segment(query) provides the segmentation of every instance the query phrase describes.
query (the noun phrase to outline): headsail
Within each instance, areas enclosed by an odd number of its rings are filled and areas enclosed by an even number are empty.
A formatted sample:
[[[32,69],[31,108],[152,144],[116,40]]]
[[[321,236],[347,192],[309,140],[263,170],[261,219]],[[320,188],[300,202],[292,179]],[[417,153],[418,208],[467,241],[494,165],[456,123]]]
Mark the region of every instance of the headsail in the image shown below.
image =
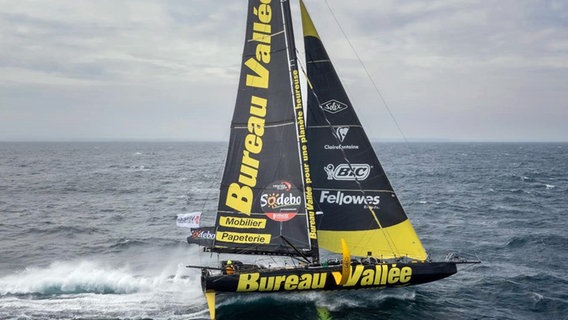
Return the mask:
[[[314,200],[324,214],[318,220],[318,239],[320,247],[336,252],[341,252],[341,238],[346,240],[352,255],[361,256],[371,255],[384,258],[407,257],[419,260],[425,260],[427,255],[413,227],[407,217],[367,137],[302,1],[300,1],[304,34],[308,78],[312,92],[308,94],[308,139],[310,154],[311,175],[314,189]]]
[[[306,205],[305,170],[309,170],[301,154],[302,143],[298,136],[301,130],[305,131],[301,102],[299,86],[296,93],[293,84],[299,81],[297,67],[288,65],[296,60],[292,29],[288,1],[250,0],[248,6],[247,28],[238,93],[231,128],[229,147],[221,188],[216,223],[216,234],[213,251],[222,252],[303,255],[311,252],[311,243]]]

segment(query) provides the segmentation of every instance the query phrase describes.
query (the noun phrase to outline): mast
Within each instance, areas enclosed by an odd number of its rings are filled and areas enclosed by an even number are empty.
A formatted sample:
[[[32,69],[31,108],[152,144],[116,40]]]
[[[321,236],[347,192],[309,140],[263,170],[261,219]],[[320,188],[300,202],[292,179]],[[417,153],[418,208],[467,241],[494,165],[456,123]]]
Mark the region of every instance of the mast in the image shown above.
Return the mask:
[[[306,215],[311,249],[312,262],[316,263],[319,262],[319,249],[317,240],[316,217],[313,196],[313,189],[311,184],[308,145],[306,125],[302,100],[300,80],[298,66],[291,13],[289,0],[282,0],[283,11],[283,17],[286,33],[287,49],[288,53],[291,82],[292,101],[295,114],[298,140],[298,147],[300,155],[300,161],[302,168],[302,173],[305,198]]]

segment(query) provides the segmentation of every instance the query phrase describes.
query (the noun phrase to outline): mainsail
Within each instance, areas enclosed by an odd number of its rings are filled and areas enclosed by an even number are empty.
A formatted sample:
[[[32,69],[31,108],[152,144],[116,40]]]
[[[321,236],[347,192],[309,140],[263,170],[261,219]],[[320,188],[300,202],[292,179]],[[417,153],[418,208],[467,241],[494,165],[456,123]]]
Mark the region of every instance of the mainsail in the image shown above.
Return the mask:
[[[300,0],[303,24],[308,79],[311,91],[308,95],[308,141],[310,153],[311,176],[315,202],[323,213],[317,224],[319,246],[334,252],[341,252],[341,239],[345,239],[350,249],[351,254],[358,256],[374,256],[384,258],[393,258],[408,257],[422,261],[426,259],[427,255],[413,227],[407,217],[379,161],[347,95],[302,1]]]
[[[317,254],[317,250],[311,251],[316,239],[315,226],[315,215],[309,187],[309,169],[304,117],[300,94],[299,75],[296,65],[296,57],[291,23],[284,23],[290,20],[289,1],[249,1],[246,35],[239,86],[231,127],[229,148],[222,180],[216,223],[216,234],[213,251],[222,252],[293,255]]]

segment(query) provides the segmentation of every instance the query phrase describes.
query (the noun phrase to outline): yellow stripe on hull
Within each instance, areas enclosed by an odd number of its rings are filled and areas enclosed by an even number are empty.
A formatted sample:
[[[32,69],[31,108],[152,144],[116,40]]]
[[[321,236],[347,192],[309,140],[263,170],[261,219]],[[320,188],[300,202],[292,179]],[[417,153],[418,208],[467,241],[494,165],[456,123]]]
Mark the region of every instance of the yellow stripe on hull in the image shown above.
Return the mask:
[[[396,225],[381,229],[366,230],[360,231],[336,231],[318,230],[318,238],[319,246],[327,250],[337,253],[342,253],[341,239],[345,239],[349,246],[350,254],[356,256],[367,256],[369,251],[375,257],[386,259],[400,257],[407,257],[421,261],[426,260],[427,254],[410,221],[408,219],[403,222]]]

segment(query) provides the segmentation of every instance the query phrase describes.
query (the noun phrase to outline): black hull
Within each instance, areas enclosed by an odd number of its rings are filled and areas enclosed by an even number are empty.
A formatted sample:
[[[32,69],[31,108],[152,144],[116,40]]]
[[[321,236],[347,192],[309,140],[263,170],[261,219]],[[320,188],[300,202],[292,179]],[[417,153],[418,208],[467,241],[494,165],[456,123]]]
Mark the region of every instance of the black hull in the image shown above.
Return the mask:
[[[373,265],[352,265],[351,273],[345,284],[341,285],[341,266],[293,268],[277,269],[262,269],[229,275],[224,274],[210,275],[207,269],[203,269],[202,284],[204,292],[227,293],[278,292],[292,292],[338,290],[362,289],[409,286],[435,281],[452,275],[457,272],[456,262],[427,262],[423,263],[384,263]]]

